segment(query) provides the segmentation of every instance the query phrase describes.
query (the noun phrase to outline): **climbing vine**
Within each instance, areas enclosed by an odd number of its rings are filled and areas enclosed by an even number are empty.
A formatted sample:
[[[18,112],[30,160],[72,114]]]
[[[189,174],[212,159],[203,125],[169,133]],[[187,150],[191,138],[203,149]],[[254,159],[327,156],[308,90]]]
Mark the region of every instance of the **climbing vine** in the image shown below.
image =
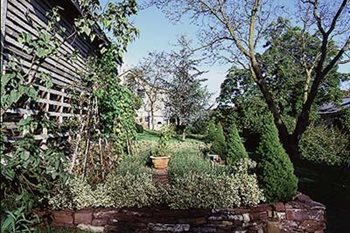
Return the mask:
[[[43,197],[51,190],[63,183],[66,177],[64,170],[65,157],[56,142],[47,142],[47,145],[42,145],[35,139],[35,135],[44,128],[54,131],[55,127],[54,123],[50,121],[46,113],[37,110],[37,100],[39,95],[38,84],[48,88],[52,86],[51,80],[48,74],[39,70],[40,65],[49,57],[55,54],[60,46],[63,42],[58,40],[57,35],[65,29],[58,26],[60,19],[58,7],[47,13],[49,21],[46,27],[36,27],[38,34],[35,38],[30,34],[26,33],[19,34],[18,41],[22,46],[22,50],[31,56],[31,62],[29,68],[24,68],[21,63],[21,60],[11,55],[5,67],[5,71],[1,76],[1,122],[9,110],[21,107],[32,109],[32,114],[25,114],[17,124],[17,133],[11,132],[1,123],[1,175],[1,197],[2,203],[0,211],[1,217],[1,232],[18,232],[25,231],[30,232],[36,220],[32,214],[30,209],[46,203]]]
[[[89,12],[86,18],[76,20],[76,25],[78,25],[78,32],[84,35],[92,41],[98,38],[105,40],[104,36],[108,37],[107,42],[103,45],[96,55],[90,57],[87,67],[89,68],[81,73],[82,81],[77,84],[80,88],[72,88],[73,101],[79,110],[82,106],[88,106],[86,114],[79,119],[81,123],[73,137],[74,147],[74,152],[71,160],[70,169],[71,172],[86,177],[92,182],[97,182],[104,179],[107,173],[113,169],[120,156],[126,153],[132,154],[132,142],[135,136],[135,124],[134,122],[137,98],[126,87],[121,84],[121,80],[118,76],[118,68],[122,62],[122,56],[125,51],[128,44],[137,34],[137,30],[126,19],[130,16],[136,13],[136,2],[131,0],[114,3],[110,2],[103,8],[99,5],[98,1],[86,0],[81,0],[80,3],[83,12]],[[105,34],[101,37],[99,30],[105,31]],[[84,91],[76,91],[79,89]]]

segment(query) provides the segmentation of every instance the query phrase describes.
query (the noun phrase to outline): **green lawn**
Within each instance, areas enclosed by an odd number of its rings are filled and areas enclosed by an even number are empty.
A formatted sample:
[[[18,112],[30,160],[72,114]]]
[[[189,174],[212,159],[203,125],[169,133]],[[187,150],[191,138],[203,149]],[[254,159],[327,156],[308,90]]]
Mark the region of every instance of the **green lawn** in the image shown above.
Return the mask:
[[[159,132],[157,131],[145,129],[143,133],[138,133],[136,139],[137,141],[141,141],[145,140],[150,141],[157,141],[159,138]],[[202,142],[205,136],[201,135],[196,135],[190,134],[186,137],[185,142]],[[177,135],[171,139],[171,142],[182,142],[182,135]]]

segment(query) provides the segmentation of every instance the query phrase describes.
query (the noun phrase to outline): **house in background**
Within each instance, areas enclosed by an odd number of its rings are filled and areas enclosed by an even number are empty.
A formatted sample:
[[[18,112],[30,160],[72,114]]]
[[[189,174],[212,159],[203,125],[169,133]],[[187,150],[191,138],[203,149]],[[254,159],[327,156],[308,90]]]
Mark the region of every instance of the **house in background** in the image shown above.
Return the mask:
[[[344,97],[339,105],[338,105],[334,103],[328,103],[321,105],[318,109],[318,114],[322,117],[320,118],[324,119],[327,124],[333,124],[334,119],[338,116],[340,112],[346,109],[350,109],[350,96],[345,96],[347,97]]]
[[[160,130],[161,127],[169,123],[169,119],[167,116],[166,107],[164,101],[166,94],[162,93],[157,94],[156,100],[153,104],[153,118],[152,116],[151,105],[151,101],[148,95],[152,95],[151,90],[148,85],[144,83],[141,85],[137,82],[130,81],[130,77],[135,78],[133,75],[129,76],[132,71],[128,66],[124,64],[119,70],[120,75],[119,77],[122,83],[127,86],[141,99],[142,103],[141,107],[136,111],[136,115],[135,119],[136,123],[137,123],[148,129]]]
[[[138,95],[141,99],[142,101],[142,105],[140,109],[137,112],[136,122],[141,125],[145,128],[157,130],[160,130],[161,127],[169,123],[169,120],[166,115],[166,111],[164,102],[161,100],[164,98],[164,94],[160,94],[158,100],[154,103],[154,107],[153,118],[152,117],[150,105],[150,101],[149,99],[142,89],[138,89]]]

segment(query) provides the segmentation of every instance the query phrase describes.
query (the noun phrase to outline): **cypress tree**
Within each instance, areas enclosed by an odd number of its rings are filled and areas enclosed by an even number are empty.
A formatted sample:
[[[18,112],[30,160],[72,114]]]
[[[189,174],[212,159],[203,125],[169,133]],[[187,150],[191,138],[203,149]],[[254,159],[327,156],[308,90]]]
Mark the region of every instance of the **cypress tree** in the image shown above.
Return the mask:
[[[226,142],[227,152],[227,156],[226,161],[228,165],[235,165],[239,160],[244,158],[248,158],[248,154],[243,144],[239,135],[238,130],[235,123],[233,122],[232,122],[229,128],[228,136]]]
[[[269,202],[290,200],[297,191],[297,185],[298,181],[296,176],[294,174],[294,170],[292,162],[279,141],[278,132],[274,124],[270,122],[268,122],[262,126],[262,132],[260,141],[259,145],[257,149],[257,154],[260,160],[258,164],[258,176],[260,183],[263,187],[265,192],[264,193],[266,198]]]

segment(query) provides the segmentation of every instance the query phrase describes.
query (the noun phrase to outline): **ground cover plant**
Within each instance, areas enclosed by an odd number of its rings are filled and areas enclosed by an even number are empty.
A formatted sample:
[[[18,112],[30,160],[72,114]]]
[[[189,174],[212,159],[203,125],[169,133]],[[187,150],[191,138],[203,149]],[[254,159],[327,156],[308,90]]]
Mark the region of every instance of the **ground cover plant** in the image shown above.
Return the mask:
[[[257,164],[247,158],[240,160],[233,166],[222,166],[214,165],[208,160],[204,158],[200,155],[198,150],[184,151],[180,151],[173,156],[169,166],[170,180],[170,186],[168,191],[167,202],[170,207],[182,209],[191,208],[229,208],[243,206],[250,206],[255,205],[264,200],[263,191],[259,188],[257,178],[251,171]]]

